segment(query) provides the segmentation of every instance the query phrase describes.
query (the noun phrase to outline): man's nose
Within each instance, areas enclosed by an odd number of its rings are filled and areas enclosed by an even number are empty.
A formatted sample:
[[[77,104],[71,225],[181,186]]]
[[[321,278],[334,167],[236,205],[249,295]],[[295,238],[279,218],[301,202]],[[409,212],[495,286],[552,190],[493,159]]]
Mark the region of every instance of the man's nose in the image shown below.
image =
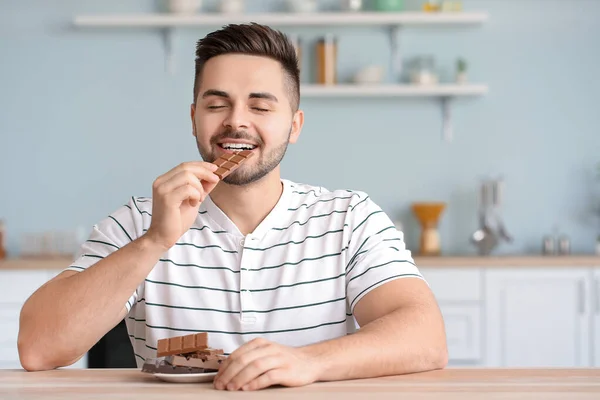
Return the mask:
[[[224,127],[228,127],[235,131],[243,128],[248,129],[250,124],[249,118],[249,114],[245,106],[233,106],[223,122]]]

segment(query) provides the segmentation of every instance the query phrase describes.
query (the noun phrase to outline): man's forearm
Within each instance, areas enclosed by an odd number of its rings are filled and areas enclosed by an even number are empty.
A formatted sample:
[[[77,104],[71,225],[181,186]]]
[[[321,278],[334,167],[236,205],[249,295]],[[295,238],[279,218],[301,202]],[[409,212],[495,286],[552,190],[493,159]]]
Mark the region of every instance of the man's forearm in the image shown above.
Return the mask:
[[[24,305],[21,313],[18,343],[20,356],[25,368],[31,370],[50,369],[63,366],[83,354],[101,338],[105,333],[119,322],[119,318],[127,300],[155,265],[163,250],[142,237],[115,252],[83,271],[71,276],[50,283],[41,288],[30,297]]]
[[[447,362],[447,349],[443,323],[434,313],[426,311],[420,306],[410,306],[393,312],[373,321],[360,329],[356,333],[339,338],[307,346],[304,349],[319,361],[320,381],[332,381],[402,374],[444,368]]]

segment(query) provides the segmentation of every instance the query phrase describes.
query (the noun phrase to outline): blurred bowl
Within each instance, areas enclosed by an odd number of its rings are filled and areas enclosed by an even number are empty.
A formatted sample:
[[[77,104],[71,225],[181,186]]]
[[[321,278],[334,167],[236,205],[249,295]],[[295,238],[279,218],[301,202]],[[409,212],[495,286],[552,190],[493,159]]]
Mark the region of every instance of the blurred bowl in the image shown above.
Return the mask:
[[[177,14],[193,14],[197,12],[201,9],[202,5],[202,0],[167,0],[167,10],[172,13]]]
[[[359,70],[354,76],[354,82],[357,84],[373,84],[382,83],[385,71],[384,67],[379,65],[372,65]]]
[[[317,0],[288,0],[287,2],[289,11],[296,13],[307,13],[316,12],[318,8]]]
[[[226,14],[239,14],[244,12],[245,8],[245,0],[220,0],[219,9],[220,12]]]

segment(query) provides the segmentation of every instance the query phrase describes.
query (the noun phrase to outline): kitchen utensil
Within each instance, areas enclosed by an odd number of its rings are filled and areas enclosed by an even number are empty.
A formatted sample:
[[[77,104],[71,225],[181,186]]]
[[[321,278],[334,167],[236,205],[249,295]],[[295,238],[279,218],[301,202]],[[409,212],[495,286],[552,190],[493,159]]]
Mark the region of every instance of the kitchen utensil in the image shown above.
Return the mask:
[[[492,203],[494,217],[497,219],[498,231],[499,234],[502,239],[508,242],[512,242],[513,238],[507,231],[503,222],[499,214],[499,207],[500,209],[504,182],[501,180],[495,180],[492,184],[492,195],[493,205]]]
[[[543,239],[542,250],[542,254],[545,255],[554,255],[555,251],[555,242],[554,237],[550,235],[546,235]]]
[[[493,250],[497,245],[499,240],[495,232],[488,227],[484,227],[479,229],[473,233],[471,238],[471,242],[476,245],[479,255],[484,256],[490,255]]]
[[[564,235],[559,238],[558,243],[558,253],[561,255],[566,255],[570,254],[571,250],[570,241],[569,237],[565,235]]]
[[[477,248],[479,255],[489,255],[501,240],[509,242],[513,240],[512,236],[508,233],[499,214],[499,208],[501,204],[503,185],[502,180],[486,180],[481,183],[479,195],[479,227],[471,236],[470,240]]]
[[[420,245],[419,254],[426,256],[438,256],[441,252],[441,248],[439,232],[437,230],[439,219],[446,206],[446,203],[436,202],[418,202],[412,204],[412,210],[421,226]]]

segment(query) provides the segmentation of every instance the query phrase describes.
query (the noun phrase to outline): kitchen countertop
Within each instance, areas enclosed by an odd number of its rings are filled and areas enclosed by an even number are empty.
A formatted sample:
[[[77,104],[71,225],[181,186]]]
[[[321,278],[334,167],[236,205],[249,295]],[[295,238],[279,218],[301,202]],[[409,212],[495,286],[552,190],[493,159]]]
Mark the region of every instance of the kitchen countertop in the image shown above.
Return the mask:
[[[96,398],[160,400],[171,399],[183,400],[190,399],[221,399],[242,398],[246,400],[263,399],[326,399],[335,398],[347,400],[371,398],[378,399],[413,399],[426,400],[441,399],[464,400],[487,399],[551,400],[560,399],[579,400],[600,398],[600,369],[447,369],[391,377],[333,382],[321,382],[306,386],[294,388],[274,387],[260,391],[237,393],[214,390],[211,383],[198,383],[186,384],[162,382],[153,376],[135,369],[67,369],[37,372],[26,372],[22,370],[0,370],[0,398],[16,398],[27,400],[54,398],[63,400]]]
[[[0,270],[61,270],[68,267],[73,260],[71,257],[57,256],[43,257],[19,258],[11,258],[0,260]]]
[[[451,256],[425,257],[414,255],[416,265],[420,267],[437,267],[441,268],[448,267],[540,267],[600,267],[600,256],[590,255],[546,256],[533,255],[513,256],[492,256],[488,257],[472,256]],[[8,259],[0,261],[0,270],[61,270],[69,266],[73,259],[69,257],[58,257],[36,258]]]
[[[592,255],[543,256],[539,255],[513,256],[492,256],[488,257],[482,256],[452,256],[430,257],[422,257],[415,255],[414,257],[417,266],[422,267],[600,267],[600,256]]]

